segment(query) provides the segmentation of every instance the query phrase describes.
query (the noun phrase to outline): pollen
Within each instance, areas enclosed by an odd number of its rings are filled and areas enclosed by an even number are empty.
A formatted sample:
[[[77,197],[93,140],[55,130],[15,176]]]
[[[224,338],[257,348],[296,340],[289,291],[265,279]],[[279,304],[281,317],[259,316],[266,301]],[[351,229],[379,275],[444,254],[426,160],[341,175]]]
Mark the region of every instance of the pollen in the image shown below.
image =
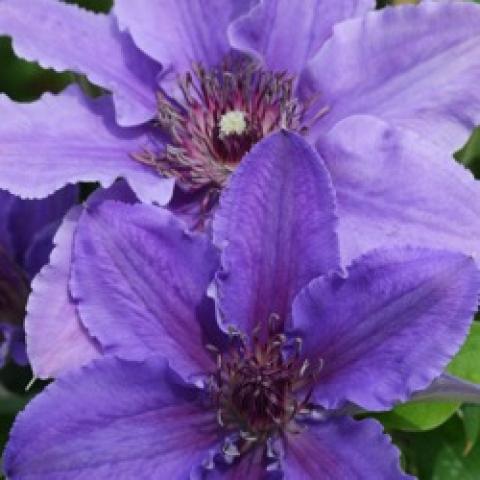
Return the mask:
[[[238,135],[242,135],[246,131],[247,127],[247,123],[244,112],[240,110],[233,110],[224,114],[220,119],[219,123],[220,135],[225,137],[233,134]]]

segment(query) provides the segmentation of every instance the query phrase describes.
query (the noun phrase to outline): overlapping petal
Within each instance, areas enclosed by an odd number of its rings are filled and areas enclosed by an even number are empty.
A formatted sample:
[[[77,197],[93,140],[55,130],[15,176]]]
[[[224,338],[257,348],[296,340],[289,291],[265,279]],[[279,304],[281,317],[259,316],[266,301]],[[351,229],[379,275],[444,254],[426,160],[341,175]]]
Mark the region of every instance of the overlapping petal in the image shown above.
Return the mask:
[[[218,277],[219,307],[223,322],[249,334],[259,324],[266,325],[270,315],[277,314],[283,323],[290,318],[291,301],[301,288],[314,277],[338,267],[339,263],[334,196],[329,177],[320,157],[305,141],[295,134],[281,132],[270,137],[255,146],[232,176],[228,187],[223,193],[214,222],[214,241],[222,250],[222,268]]]
[[[212,359],[204,345],[203,333],[210,325],[201,323],[207,289],[217,267],[217,255],[207,236],[188,233],[184,225],[169,212],[160,208],[144,205],[128,205],[117,202],[107,202],[82,217],[75,240],[73,272],[71,288],[84,324],[100,342],[106,353],[113,353],[128,359],[141,359],[159,353],[168,358],[175,370],[184,376],[207,373],[212,367]]]
[[[117,117],[120,124],[127,126],[142,123],[153,118],[156,110],[156,101],[155,97],[156,79],[161,67],[135,47],[129,36],[120,33],[114,19],[110,16],[92,13],[75,6],[65,4],[57,0],[1,0],[0,5],[0,35],[12,35],[14,49],[18,55],[30,60],[37,61],[44,67],[52,67],[57,70],[70,70],[87,75],[92,82],[112,91],[117,109]]]
[[[50,254],[53,248],[53,239],[61,223],[61,218],[58,221],[48,224],[40,230],[32,237],[31,241],[22,258],[23,268],[29,278],[33,279],[34,277],[49,260]]]
[[[311,93],[320,93],[322,106],[328,107],[330,112],[317,123],[317,132],[327,130],[340,120],[348,116],[359,113],[376,115],[398,126],[414,130],[451,153],[462,147],[476,124],[480,123],[480,94],[477,86],[480,73],[480,8],[472,2],[427,2],[418,5],[384,9],[337,25],[331,38],[313,60],[304,86]]]
[[[424,402],[446,402],[448,401],[457,402],[461,401],[467,403],[480,404],[480,385],[462,379],[444,372],[430,385],[424,390],[416,392],[412,397],[412,400]]]
[[[77,87],[73,86],[59,96],[45,94],[42,99],[32,104],[19,104],[0,96],[0,114],[4,120],[0,126],[0,187],[23,197],[34,198],[45,197],[66,184],[81,181],[98,181],[105,186],[109,186],[119,177],[125,177],[142,200],[165,203],[170,199],[173,185],[171,180],[162,179],[151,169],[133,160],[131,156],[149,145],[148,131],[138,128],[123,129],[115,125],[112,106],[108,97],[97,100],[88,100]]]
[[[67,212],[78,200],[78,190],[76,186],[68,185],[68,186],[41,200],[23,200],[12,196],[12,204],[7,224],[11,233],[14,250],[14,256],[18,263],[25,266],[27,256],[31,256],[35,253],[31,250],[38,250],[37,243],[47,243],[51,240],[62,219]],[[41,247],[41,258],[37,259],[30,258],[28,263],[33,267],[37,264],[44,264],[48,259],[45,249]],[[37,268],[29,268],[31,274],[36,273]]]
[[[129,32],[136,43],[143,51],[162,64],[165,73],[170,74],[173,80],[179,75],[191,70],[193,65],[200,63],[207,67],[219,65],[230,49],[226,31],[233,14],[237,12],[238,7],[233,0],[164,0],[160,2],[152,2],[148,0],[138,0],[134,2],[127,0],[116,0],[114,12],[119,22],[120,28]]]
[[[10,254],[13,254],[13,248],[11,232],[9,227],[9,223],[11,216],[11,212],[15,202],[15,197],[7,192],[0,189],[0,244],[3,249]]]
[[[55,248],[52,252],[49,264],[45,266],[35,278],[32,284],[32,292],[29,298],[25,323],[27,339],[27,351],[34,375],[40,378],[54,377],[83,364],[100,355],[100,348],[87,332],[81,323],[76,307],[72,300],[68,286],[70,276],[73,238],[81,212],[81,207],[76,207],[69,212],[54,239]]]
[[[140,478],[189,478],[191,470],[201,465],[218,442],[218,432],[214,413],[204,410],[200,404],[198,391],[183,384],[169,369],[164,360],[152,359],[144,362],[132,363],[111,358],[97,361],[79,371],[60,378],[29,405],[16,421],[5,456],[5,470],[9,480],[59,480],[67,478],[93,478],[101,480]]]
[[[292,435],[288,436],[286,455],[283,463],[284,479],[318,480],[360,479],[379,480],[405,480],[414,478],[400,471],[398,450],[392,445],[387,436],[383,434],[381,425],[373,420],[364,420],[357,422],[347,417],[343,417],[312,425],[299,435]]]
[[[229,28],[229,38],[232,46],[257,58],[263,62],[267,68],[277,71],[286,71],[290,74],[299,74],[308,60],[315,54],[327,39],[331,36],[333,27],[336,23],[346,19],[361,15],[375,8],[375,2],[371,0],[337,0],[333,2],[322,0],[270,0],[261,2],[246,15],[236,20]]]
[[[479,258],[480,221],[478,213],[480,209],[480,187],[471,174],[462,166],[453,161],[447,153],[437,148],[419,135],[396,128],[372,117],[359,116],[344,121],[335,127],[326,140],[319,142],[319,148],[331,176],[337,195],[339,223],[339,236],[343,261],[347,264],[359,255],[371,249],[386,245],[420,245],[457,250]]]
[[[348,268],[346,277],[331,275],[314,280],[297,298],[294,305],[294,323],[301,333],[307,358],[322,359],[324,366],[318,376],[318,386],[315,392],[315,400],[327,408],[337,408],[349,401],[369,410],[387,410],[396,402],[405,401],[413,392],[425,388],[440,374],[464,341],[477,306],[480,287],[480,276],[473,259],[458,253],[423,249],[399,248],[388,250],[377,250],[360,258]]]
[[[23,330],[20,326],[12,325],[5,323],[0,323],[0,368],[2,368],[9,357],[18,365],[26,366],[29,362],[25,350],[25,342]]]

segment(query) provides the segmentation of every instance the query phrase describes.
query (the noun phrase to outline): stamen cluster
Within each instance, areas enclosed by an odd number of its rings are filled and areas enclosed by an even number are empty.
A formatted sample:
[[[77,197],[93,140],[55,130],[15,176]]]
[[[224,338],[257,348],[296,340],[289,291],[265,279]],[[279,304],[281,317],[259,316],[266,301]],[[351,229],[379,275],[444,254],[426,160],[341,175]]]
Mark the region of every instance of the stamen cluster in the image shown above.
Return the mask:
[[[240,432],[244,449],[255,442],[264,442],[278,433],[285,430],[293,432],[298,430],[295,420],[297,415],[307,413],[310,407],[309,402],[312,387],[322,366],[321,361],[314,364],[301,356],[301,340],[296,338],[294,345],[289,345],[284,334],[270,332],[267,339],[263,341],[256,335],[250,340],[240,335],[236,336],[232,348],[225,354],[217,354],[217,370],[211,380],[211,391],[217,410],[218,423],[227,430]]]
[[[284,73],[266,72],[250,64],[232,71],[225,66],[220,69],[208,70],[199,65],[194,68],[192,73],[188,73],[178,82],[184,100],[178,103],[162,93],[158,93],[158,125],[170,134],[170,142],[162,152],[143,152],[134,156],[139,160],[153,166],[163,175],[175,177],[183,188],[189,190],[199,190],[206,187],[219,189],[223,187],[229,175],[251,147],[265,136],[280,129],[300,130],[303,112],[302,107],[293,95],[293,80]]]

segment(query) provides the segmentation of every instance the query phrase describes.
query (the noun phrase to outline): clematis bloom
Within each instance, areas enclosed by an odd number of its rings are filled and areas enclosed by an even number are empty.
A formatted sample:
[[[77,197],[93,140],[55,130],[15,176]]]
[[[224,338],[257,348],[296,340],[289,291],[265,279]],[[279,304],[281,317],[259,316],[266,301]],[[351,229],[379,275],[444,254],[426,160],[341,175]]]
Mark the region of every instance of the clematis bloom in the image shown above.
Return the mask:
[[[214,246],[207,235],[190,232],[170,211],[147,205],[108,201],[84,215],[75,243],[72,290],[85,326],[104,348],[104,357],[55,380],[16,420],[5,455],[6,475],[12,480],[22,479],[141,478],[231,478],[340,479],[363,478],[387,480],[411,478],[400,470],[398,454],[375,420],[354,421],[345,412],[352,403],[370,411],[385,410],[433,382],[465,338],[478,302],[480,279],[474,260],[460,253],[409,247],[371,251],[342,271],[336,232],[335,199],[327,171],[313,150],[294,134],[279,133],[255,147],[233,175],[222,195],[213,225]],[[31,431],[43,432],[41,443]]]

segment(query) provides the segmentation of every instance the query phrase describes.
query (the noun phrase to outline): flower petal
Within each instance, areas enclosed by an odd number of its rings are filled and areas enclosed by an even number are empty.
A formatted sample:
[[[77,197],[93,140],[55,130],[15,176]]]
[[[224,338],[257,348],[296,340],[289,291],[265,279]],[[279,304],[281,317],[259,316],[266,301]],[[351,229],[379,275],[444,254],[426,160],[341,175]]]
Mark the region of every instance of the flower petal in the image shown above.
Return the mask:
[[[184,385],[174,375],[163,360],[155,359],[140,363],[132,363],[110,358],[96,361],[79,371],[57,380],[35,399],[17,419],[12,431],[5,455],[5,471],[10,480],[53,480],[89,478],[100,480],[146,478],[189,478],[190,471],[201,464],[218,442],[215,414],[207,410],[199,403],[197,391]],[[32,432],[41,432],[41,443]]]
[[[458,250],[470,255],[480,258],[478,239],[480,235],[480,185],[465,168],[453,161],[448,154],[417,135],[409,132],[394,128],[375,118],[358,116],[345,120],[335,127],[326,140],[319,142],[319,148],[329,170],[337,195],[339,223],[339,235],[343,261],[347,263],[368,250],[386,245],[390,246],[406,244]]]
[[[78,200],[78,190],[76,186],[70,185],[41,200],[23,200],[15,196],[8,222],[9,228],[12,236],[15,249],[15,256],[19,264],[24,264],[26,254],[36,241],[37,237],[45,229],[52,231],[51,224],[58,225],[67,212]],[[44,260],[49,260],[47,256]]]
[[[390,250],[377,250],[360,258],[348,268],[346,277],[331,275],[314,280],[297,298],[294,305],[294,321],[304,341],[304,354],[309,358],[322,358],[324,367],[319,374],[315,398],[325,408],[339,408],[349,401],[369,410],[385,410],[391,408],[394,403],[407,400],[413,392],[424,389],[440,374],[464,341],[478,304],[478,296],[480,289],[480,275],[472,259],[461,254],[427,249],[399,248]]]
[[[399,453],[383,433],[380,423],[370,419],[359,421],[355,421],[347,417],[341,417],[313,425],[301,434],[289,436],[286,451],[286,456],[283,463],[284,479],[318,480],[361,479],[376,480],[399,480],[414,479],[400,470]]]
[[[76,308],[71,299],[68,288],[68,282],[70,277],[71,255],[73,237],[81,211],[81,207],[75,207],[67,215],[63,222],[54,239],[55,247],[50,258],[50,263],[43,268],[33,281],[32,290],[27,307],[27,313],[25,324],[27,339],[27,350],[34,375],[39,378],[47,378],[59,375],[70,369],[81,365],[100,355],[100,349],[81,324]]]
[[[472,383],[452,375],[444,373],[425,389],[417,392],[412,396],[412,400],[423,402],[460,402],[480,404],[480,384]]]
[[[359,113],[376,115],[396,125],[420,132],[422,136],[452,153],[464,145],[475,125],[480,123],[480,93],[477,87],[480,74],[480,6],[470,2],[423,2],[419,5],[385,9],[337,25],[333,36],[312,61],[306,83],[309,91],[320,92],[322,103],[331,110],[317,123],[317,130],[326,131],[342,118]]]
[[[375,8],[375,2],[371,0],[337,0],[333,2],[327,2],[323,0],[270,0],[261,2],[246,15],[236,20],[229,28],[229,36],[231,45],[236,48],[262,60],[267,68],[276,71],[286,71],[290,74],[299,74],[308,60],[315,54],[326,40],[331,36],[333,26],[340,21],[363,14]]]
[[[184,74],[192,69],[192,65],[200,63],[207,67],[217,66],[222,61],[230,49],[226,33],[227,27],[233,14],[238,8],[235,4],[235,0],[164,0],[160,2],[152,2],[148,0],[138,0],[134,3],[129,0],[115,0],[114,13],[117,17],[121,29],[129,32],[137,45],[150,56],[162,64],[164,71],[174,79],[180,74]]]
[[[9,356],[17,365],[23,366],[27,366],[29,362],[26,354],[24,332],[22,327],[5,323],[0,323],[0,368],[3,368]]]
[[[111,16],[89,12],[78,7],[65,4],[56,0],[1,0],[0,5],[0,34],[12,36],[14,49],[18,55],[27,59],[39,61],[42,66],[51,67],[61,71],[68,70],[86,74],[92,82],[112,91],[117,109],[117,117],[120,124],[126,126],[142,123],[153,118],[156,111],[156,77],[160,70],[160,66],[151,60],[135,47],[129,37],[119,32],[114,20]]]
[[[27,310],[26,326],[28,350],[34,375],[40,378],[55,377],[71,369],[77,368],[100,355],[101,350],[98,344],[88,333],[82,323],[70,293],[69,284],[71,272],[73,241],[79,219],[84,212],[84,208],[78,206],[68,213],[54,240],[55,248],[50,257],[50,264],[45,266],[34,280]],[[108,200],[116,200],[134,204],[137,199],[125,181],[118,181],[108,189],[97,189],[88,199],[86,204],[91,210]]]
[[[169,212],[160,208],[146,205],[127,205],[114,202],[107,202],[98,208],[87,213],[80,223],[75,242],[73,273],[71,288],[83,321],[88,329],[100,342],[105,351],[129,359],[141,359],[160,353],[168,358],[174,369],[184,376],[191,374],[203,374],[212,369],[212,359],[204,345],[202,325],[197,317],[206,299],[206,291],[217,267],[217,255],[206,236],[188,233],[182,223]]]
[[[0,114],[4,120],[0,125],[0,187],[20,196],[30,198],[45,197],[66,184],[81,181],[97,181],[108,187],[116,178],[124,176],[142,199],[164,203],[170,199],[173,186],[171,180],[162,179],[156,172],[132,159],[131,155],[148,146],[147,131],[139,128],[123,129],[116,126],[113,119],[112,107],[108,97],[94,101],[86,99],[77,87],[73,86],[58,96],[46,94],[37,102],[30,104],[18,104],[0,95]]]
[[[11,216],[11,212],[15,203],[16,197],[12,195],[8,192],[0,189],[0,247],[5,251],[12,256],[14,255],[14,247],[12,239],[11,232],[9,227],[9,223]]]
[[[61,223],[61,218],[60,220],[52,222],[44,227],[34,235],[28,248],[23,257],[23,269],[32,280],[36,274],[37,275],[43,266],[47,264],[49,260],[50,254],[53,248],[53,239]]]
[[[329,177],[321,159],[311,147],[300,137],[292,133],[280,132],[258,143],[246,157],[231,178],[229,185],[222,195],[219,208],[214,219],[214,238],[217,245],[223,249],[222,268],[218,276],[219,305],[223,321],[249,334],[257,325],[266,325],[271,314],[278,314],[283,322],[290,318],[291,302],[300,289],[316,276],[338,267],[339,261],[334,196]]]

